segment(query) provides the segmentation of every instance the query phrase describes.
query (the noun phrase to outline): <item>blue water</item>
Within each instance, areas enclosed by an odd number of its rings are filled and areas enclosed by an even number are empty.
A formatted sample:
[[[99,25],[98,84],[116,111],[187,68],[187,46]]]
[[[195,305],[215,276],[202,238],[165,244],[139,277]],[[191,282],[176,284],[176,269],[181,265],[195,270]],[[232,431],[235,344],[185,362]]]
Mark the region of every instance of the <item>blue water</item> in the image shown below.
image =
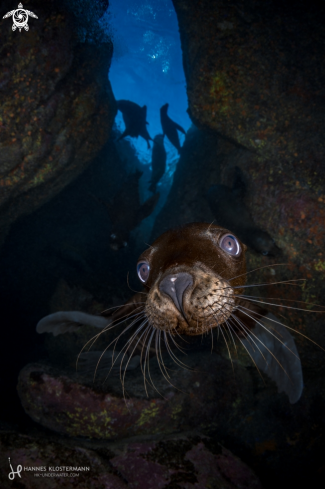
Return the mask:
[[[168,115],[186,130],[190,127],[191,122],[186,111],[188,107],[177,18],[171,0],[110,0],[109,12],[111,29],[113,37],[114,53],[109,76],[114,94],[116,99],[129,99],[141,105],[147,105],[148,130],[151,137],[162,132],[160,121],[160,108],[164,103],[169,103]],[[142,162],[149,164],[151,160],[151,150],[147,149],[147,145],[143,138],[131,139]],[[165,137],[165,145],[167,152],[167,161],[169,177],[173,172],[178,159],[178,153]],[[115,122],[124,131],[124,123],[119,112]],[[184,136],[180,134],[181,144],[183,144]]]

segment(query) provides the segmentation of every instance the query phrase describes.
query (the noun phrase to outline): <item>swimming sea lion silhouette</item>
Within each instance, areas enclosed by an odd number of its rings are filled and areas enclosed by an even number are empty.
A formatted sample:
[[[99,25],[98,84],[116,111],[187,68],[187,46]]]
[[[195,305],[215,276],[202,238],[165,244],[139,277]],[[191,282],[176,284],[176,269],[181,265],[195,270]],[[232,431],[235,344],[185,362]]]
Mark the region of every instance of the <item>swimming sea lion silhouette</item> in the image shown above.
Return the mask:
[[[246,188],[239,168],[236,168],[234,182],[232,188],[219,184],[210,187],[207,194],[207,199],[212,212],[216,220],[215,222],[221,226],[232,230],[240,240],[255,251],[264,255],[276,256],[280,254],[281,250],[277,247],[272,237],[267,232],[260,229],[254,222],[248,209],[243,201],[246,192]]]
[[[149,149],[150,147],[149,140],[152,140],[147,130],[146,125],[149,123],[146,121],[147,113],[147,107],[145,104],[142,108],[137,104],[131,101],[127,100],[117,100],[117,107],[122,113],[123,118],[125,125],[125,129],[121,136],[116,140],[118,141],[128,136],[137,138],[140,136],[145,139]]]
[[[163,134],[166,135],[169,140],[179,153],[181,148],[178,133],[177,131],[179,131],[186,135],[186,131],[178,124],[171,119],[167,114],[169,104],[167,103],[161,107],[160,112],[161,125],[163,130]]]
[[[149,216],[153,211],[159,199],[159,192],[149,198],[141,205],[139,191],[139,180],[144,172],[137,170],[133,173],[128,175],[125,181],[110,201],[105,201],[92,195],[93,198],[105,206],[109,216],[112,226],[109,245],[112,249],[117,250],[128,245],[130,232],[138,226],[142,220]]]
[[[159,181],[164,174],[166,169],[166,160],[167,154],[164,145],[164,137],[161,133],[155,136],[154,141],[152,152],[152,158],[151,162],[152,170],[151,179],[150,183],[149,190],[154,193],[156,192],[156,186]]]
[[[42,319],[36,327],[38,333],[51,332],[55,335],[78,328],[77,323],[91,325],[101,328],[105,331],[123,323],[128,317],[132,320],[110,345],[115,345],[126,331],[133,331],[120,353],[115,350],[115,357],[112,368],[117,364],[120,369],[126,369],[137,347],[141,350],[141,355],[133,359],[133,367],[142,362],[142,373],[148,367],[151,345],[155,349],[158,360],[161,353],[161,343],[165,342],[168,352],[172,355],[169,344],[174,342],[174,335],[186,335],[193,336],[202,335],[218,328],[226,342],[226,332],[242,344],[259,370],[266,373],[276,384],[279,392],[286,392],[291,403],[295,403],[301,396],[303,385],[301,363],[294,339],[289,330],[294,329],[282,324],[277,317],[264,308],[268,303],[246,295],[245,290],[252,290],[253,285],[246,286],[245,245],[230,231],[215,225],[204,223],[192,223],[178,229],[168,231],[163,234],[139,257],[136,269],[140,281],[144,287],[144,291],[136,293],[129,301],[114,312],[109,311],[102,313],[111,317],[90,316],[76,311],[54,313]],[[101,352],[97,352],[97,359],[101,357]]]

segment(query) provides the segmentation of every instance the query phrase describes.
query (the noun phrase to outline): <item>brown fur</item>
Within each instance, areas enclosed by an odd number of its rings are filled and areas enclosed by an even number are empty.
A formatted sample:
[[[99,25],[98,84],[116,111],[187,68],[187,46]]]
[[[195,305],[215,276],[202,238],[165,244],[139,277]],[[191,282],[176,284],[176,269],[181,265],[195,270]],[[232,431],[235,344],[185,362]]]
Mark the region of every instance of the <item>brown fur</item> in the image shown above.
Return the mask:
[[[136,308],[138,302],[146,300],[145,311],[150,323],[154,328],[175,333],[193,336],[199,335],[221,324],[229,318],[231,313],[236,309],[236,295],[242,293],[241,285],[245,285],[246,277],[245,250],[246,246],[240,242],[241,252],[238,256],[231,256],[220,248],[219,243],[221,236],[231,232],[221,227],[204,223],[192,223],[178,229],[169,231],[160,236],[139,258],[138,262],[147,261],[150,266],[150,273],[146,285],[147,295],[136,295],[121,309],[113,316],[116,320]],[[160,291],[159,284],[168,274],[175,274],[181,272],[189,273],[193,279],[193,284],[184,291],[183,300],[184,318],[175,305],[170,297]]]

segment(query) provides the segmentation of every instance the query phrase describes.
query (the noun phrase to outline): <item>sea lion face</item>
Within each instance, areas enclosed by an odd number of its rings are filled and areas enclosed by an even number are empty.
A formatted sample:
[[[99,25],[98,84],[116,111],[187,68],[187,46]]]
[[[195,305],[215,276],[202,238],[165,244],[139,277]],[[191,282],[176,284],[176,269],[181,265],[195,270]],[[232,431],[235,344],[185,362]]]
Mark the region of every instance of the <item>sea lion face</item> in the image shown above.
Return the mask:
[[[128,246],[128,233],[122,230],[118,230],[114,229],[110,235],[109,241],[109,245],[112,250],[117,251]]]
[[[218,326],[228,319],[231,313],[236,307],[236,294],[241,294],[241,287],[245,282],[245,246],[229,231],[221,227],[202,223],[193,223],[176,230],[169,231],[160,236],[139,258],[137,268],[139,278],[149,290],[146,301],[145,312],[150,324],[155,328],[175,334],[198,335]]]

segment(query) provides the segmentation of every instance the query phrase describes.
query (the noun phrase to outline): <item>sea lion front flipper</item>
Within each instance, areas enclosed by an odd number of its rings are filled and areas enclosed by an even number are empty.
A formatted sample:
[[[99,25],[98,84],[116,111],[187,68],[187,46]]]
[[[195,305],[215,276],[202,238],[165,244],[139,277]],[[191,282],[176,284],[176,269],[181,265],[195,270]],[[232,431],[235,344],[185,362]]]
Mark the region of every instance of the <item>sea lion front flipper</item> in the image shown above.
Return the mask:
[[[46,332],[51,333],[55,336],[69,332],[74,332],[79,330],[81,326],[85,325],[92,326],[103,329],[110,324],[111,320],[104,317],[89,314],[78,311],[60,311],[44,317],[37,323],[36,329],[37,333],[41,334]]]
[[[285,392],[289,398],[291,404],[296,403],[301,396],[303,388],[303,379],[301,363],[294,339],[285,326],[271,313],[267,313],[267,315],[258,320],[255,325],[251,330],[251,338],[247,337],[242,341],[256,365],[258,369],[267,374],[276,384],[279,392]]]
[[[186,135],[186,131],[181,127],[183,126],[180,126],[180,125],[173,121],[176,129],[183,133],[185,135]]]

